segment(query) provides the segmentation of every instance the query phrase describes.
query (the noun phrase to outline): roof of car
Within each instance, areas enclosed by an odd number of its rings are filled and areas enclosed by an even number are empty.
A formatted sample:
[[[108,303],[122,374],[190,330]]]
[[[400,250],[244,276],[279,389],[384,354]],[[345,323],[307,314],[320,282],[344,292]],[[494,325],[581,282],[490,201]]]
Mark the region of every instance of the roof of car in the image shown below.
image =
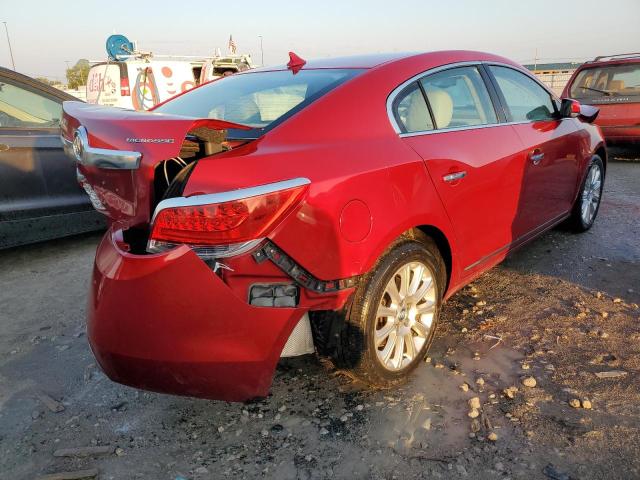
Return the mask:
[[[303,68],[307,69],[324,68],[359,68],[366,69],[375,67],[381,64],[415,55],[415,52],[396,52],[392,53],[383,53],[337,57],[313,59],[307,60]],[[275,66],[262,67],[251,70],[251,72],[262,71],[286,69],[286,63]]]
[[[67,93],[52,86],[46,84],[34,78],[4,67],[0,67],[0,76],[14,81],[20,83],[31,86],[48,93],[61,99],[62,100],[78,100],[77,98]]]
[[[608,55],[598,56],[593,60],[585,62],[582,66],[582,68],[585,68],[602,65],[617,64],[636,63],[640,63],[640,53],[629,53],[627,54]]]
[[[487,52],[459,50],[444,50],[440,51],[424,51],[383,53],[364,55],[314,59],[307,59],[303,57],[306,63],[302,66],[302,70],[319,69],[349,68],[360,69],[371,69],[383,65],[389,65],[411,59],[422,60],[432,60],[437,62],[448,63],[459,61],[501,61],[507,63],[514,63],[507,59]],[[247,74],[259,72],[286,70],[288,68],[286,64],[261,67],[241,72],[241,74]]]

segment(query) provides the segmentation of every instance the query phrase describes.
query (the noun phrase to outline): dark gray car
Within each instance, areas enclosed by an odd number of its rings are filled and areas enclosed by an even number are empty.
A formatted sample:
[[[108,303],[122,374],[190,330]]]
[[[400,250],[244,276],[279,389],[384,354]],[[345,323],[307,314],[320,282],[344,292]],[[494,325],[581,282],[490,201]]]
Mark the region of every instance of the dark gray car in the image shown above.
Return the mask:
[[[59,122],[62,115],[62,101],[78,99],[59,90],[26,76],[4,68],[0,68],[0,249],[105,228],[105,218],[93,209],[87,195],[77,183],[75,163],[64,152],[60,137]]]

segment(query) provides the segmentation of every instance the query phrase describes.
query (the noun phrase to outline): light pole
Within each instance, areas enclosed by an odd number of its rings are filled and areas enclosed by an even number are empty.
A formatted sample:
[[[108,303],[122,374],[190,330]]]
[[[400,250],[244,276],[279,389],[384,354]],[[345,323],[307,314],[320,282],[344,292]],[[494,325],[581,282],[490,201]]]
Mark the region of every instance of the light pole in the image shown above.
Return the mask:
[[[264,66],[264,60],[263,43],[263,36],[261,35],[259,35],[260,42],[261,60],[261,66]]]
[[[4,25],[7,39],[9,50],[11,60],[13,69],[15,72],[15,64],[11,46],[10,39],[8,31],[7,23],[8,22],[4,21],[2,22]]]

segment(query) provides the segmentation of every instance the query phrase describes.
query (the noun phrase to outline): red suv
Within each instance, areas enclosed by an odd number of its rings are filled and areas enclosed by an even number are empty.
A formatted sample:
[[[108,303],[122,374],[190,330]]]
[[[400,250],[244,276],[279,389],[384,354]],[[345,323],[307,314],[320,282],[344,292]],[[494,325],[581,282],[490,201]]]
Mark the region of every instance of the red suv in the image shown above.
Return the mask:
[[[606,166],[606,151],[598,128],[590,124],[597,110],[570,100],[561,101],[524,68],[504,58],[479,52],[450,51],[419,54],[394,54],[330,59],[306,63],[293,55],[289,65],[246,71],[200,86],[145,113],[67,102],[61,131],[68,150],[78,161],[78,178],[99,210],[108,215],[112,226],[97,249],[88,313],[88,337],[97,359],[110,378],[126,384],[159,391],[226,400],[242,400],[266,395],[279,357],[319,351],[370,384],[389,387],[404,379],[423,359],[432,340],[443,301],[520,246],[564,220],[580,232],[591,228],[598,212]]]
[[[601,56],[580,66],[573,75],[564,89],[563,96],[576,99],[582,103],[597,106],[600,111],[596,123],[601,127],[608,146],[630,148],[636,153],[640,153],[640,53],[606,56]]]

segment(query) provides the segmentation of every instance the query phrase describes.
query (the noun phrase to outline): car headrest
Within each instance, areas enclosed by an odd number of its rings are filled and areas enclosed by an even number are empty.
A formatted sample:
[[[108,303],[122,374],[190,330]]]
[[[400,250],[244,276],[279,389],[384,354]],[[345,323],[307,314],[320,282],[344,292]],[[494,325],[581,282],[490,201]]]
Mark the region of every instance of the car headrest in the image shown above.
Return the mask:
[[[254,100],[246,96],[230,104],[225,104],[225,112],[224,119],[227,120],[239,123],[248,123],[260,121],[260,109]]]
[[[611,80],[609,83],[608,89],[611,90],[616,91],[623,90],[625,87],[625,82],[622,80]]]
[[[453,102],[450,95],[442,89],[430,87],[426,91],[427,96],[433,113],[437,128],[439,129],[448,127],[451,122],[453,114]]]
[[[407,111],[405,126],[408,132],[418,132],[432,129],[431,123],[429,119],[429,113],[425,102],[420,90],[415,90],[411,95],[411,99]]]

